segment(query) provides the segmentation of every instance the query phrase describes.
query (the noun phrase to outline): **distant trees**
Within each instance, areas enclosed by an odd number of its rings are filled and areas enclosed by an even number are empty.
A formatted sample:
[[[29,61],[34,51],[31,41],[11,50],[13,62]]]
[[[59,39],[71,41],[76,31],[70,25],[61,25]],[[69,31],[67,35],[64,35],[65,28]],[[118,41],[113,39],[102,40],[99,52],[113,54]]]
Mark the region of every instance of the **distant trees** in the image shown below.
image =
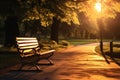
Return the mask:
[[[107,29],[105,29],[106,31],[106,35],[105,36],[109,39],[120,40],[120,30],[119,32],[120,28],[120,22],[119,24],[120,18],[120,13],[117,13],[117,15],[115,19],[107,19],[106,23],[107,21]]]

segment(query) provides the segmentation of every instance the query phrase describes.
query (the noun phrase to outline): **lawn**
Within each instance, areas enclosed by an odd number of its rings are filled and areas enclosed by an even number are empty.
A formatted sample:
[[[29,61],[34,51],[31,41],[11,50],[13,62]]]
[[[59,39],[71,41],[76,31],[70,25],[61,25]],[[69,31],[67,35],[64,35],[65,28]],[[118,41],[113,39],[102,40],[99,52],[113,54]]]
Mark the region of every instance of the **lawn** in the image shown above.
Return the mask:
[[[69,39],[71,40],[66,40],[72,45],[79,45],[86,44],[99,42],[99,40],[97,39]]]
[[[20,59],[19,61],[20,58],[17,53],[17,50],[14,48],[15,49],[11,48],[13,49],[9,48],[2,47],[1,49],[0,47],[0,69],[4,69],[3,68],[11,66],[16,64],[19,63]]]
[[[113,46],[113,53],[110,52],[110,44],[108,43],[104,44],[103,49],[103,51],[107,58],[111,59],[117,63],[119,66],[120,64],[120,42],[115,43],[114,41]],[[96,52],[101,53],[100,50],[100,46],[98,46],[95,48]],[[116,47],[116,45],[117,45],[117,46]]]

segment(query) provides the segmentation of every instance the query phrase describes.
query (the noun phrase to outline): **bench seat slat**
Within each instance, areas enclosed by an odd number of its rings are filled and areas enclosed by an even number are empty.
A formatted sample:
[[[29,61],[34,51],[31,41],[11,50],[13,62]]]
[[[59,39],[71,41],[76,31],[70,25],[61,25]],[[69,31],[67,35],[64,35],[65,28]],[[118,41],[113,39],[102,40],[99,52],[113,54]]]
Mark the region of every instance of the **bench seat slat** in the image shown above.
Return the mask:
[[[29,41],[25,40],[19,40],[18,43],[23,43],[27,42],[28,43],[33,42],[37,42],[37,40],[27,40]]]
[[[33,49],[38,47],[36,46],[27,46],[23,47],[18,47],[21,49]]]
[[[16,37],[17,40],[24,40],[22,39],[28,40],[32,40],[32,39],[36,40],[36,38],[34,37]]]
[[[19,47],[21,47],[24,46],[22,47],[27,46],[38,46],[38,44],[36,43],[32,43],[28,44],[19,44]]]

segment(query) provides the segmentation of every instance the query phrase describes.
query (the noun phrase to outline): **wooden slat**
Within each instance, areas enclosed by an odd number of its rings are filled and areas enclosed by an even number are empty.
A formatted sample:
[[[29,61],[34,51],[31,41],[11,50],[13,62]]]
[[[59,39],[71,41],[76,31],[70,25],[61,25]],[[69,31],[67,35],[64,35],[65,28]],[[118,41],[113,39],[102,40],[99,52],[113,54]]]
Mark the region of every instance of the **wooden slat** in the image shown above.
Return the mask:
[[[16,37],[17,40],[25,40],[23,39],[28,40],[35,39],[36,41],[36,38],[32,37]]]
[[[19,44],[20,47],[25,46],[30,46],[34,45],[38,46],[38,43],[26,43],[28,44],[25,43],[23,44]]]
[[[39,45],[37,39],[32,37],[16,37],[16,41],[17,41],[18,48],[23,49],[35,48]]]
[[[31,42],[39,42],[36,40],[17,40],[18,43],[23,43],[28,42],[26,43]]]
[[[27,49],[36,48],[38,46],[27,46],[23,47],[18,47],[21,49]]]

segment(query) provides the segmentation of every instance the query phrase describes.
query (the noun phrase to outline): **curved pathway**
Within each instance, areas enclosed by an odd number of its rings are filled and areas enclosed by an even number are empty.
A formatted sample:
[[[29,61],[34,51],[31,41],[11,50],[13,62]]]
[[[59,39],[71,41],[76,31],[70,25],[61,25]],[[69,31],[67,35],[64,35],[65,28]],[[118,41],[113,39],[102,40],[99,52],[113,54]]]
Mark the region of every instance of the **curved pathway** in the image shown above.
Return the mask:
[[[108,64],[106,63],[103,57],[94,51],[95,46],[99,44],[96,43],[92,44],[82,45],[74,46],[64,49],[60,50],[57,52],[55,54],[52,58],[53,62],[54,60],[54,65],[50,66],[41,66],[41,69],[43,69],[43,72],[23,72],[16,71],[10,72],[10,71],[1,75],[0,78],[0,80],[120,80],[120,73],[119,75],[120,70],[120,66],[117,65],[111,61],[110,62],[112,63]],[[18,65],[17,65],[11,68],[13,70],[17,69]],[[27,66],[26,68],[28,68]]]

